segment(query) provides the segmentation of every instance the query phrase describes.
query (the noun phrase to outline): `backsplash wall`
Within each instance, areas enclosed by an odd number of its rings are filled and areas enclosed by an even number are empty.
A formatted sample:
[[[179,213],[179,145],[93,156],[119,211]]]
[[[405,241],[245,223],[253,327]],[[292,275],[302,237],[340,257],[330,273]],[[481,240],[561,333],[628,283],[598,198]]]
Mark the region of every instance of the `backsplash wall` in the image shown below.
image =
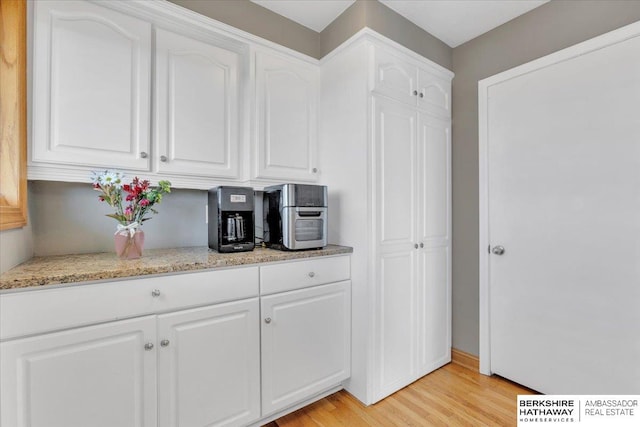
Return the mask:
[[[35,256],[41,256],[78,253],[109,252],[114,250],[113,236],[117,225],[117,221],[104,215],[114,212],[106,203],[98,201],[98,192],[94,191],[90,184],[40,181],[29,181],[30,209],[30,217],[33,234],[33,248]],[[145,249],[159,248],[201,246],[207,246],[207,226],[205,222],[205,207],[207,203],[207,191],[200,190],[173,189],[171,193],[163,197],[162,203],[156,206],[159,213],[146,222],[143,227],[145,234]]]

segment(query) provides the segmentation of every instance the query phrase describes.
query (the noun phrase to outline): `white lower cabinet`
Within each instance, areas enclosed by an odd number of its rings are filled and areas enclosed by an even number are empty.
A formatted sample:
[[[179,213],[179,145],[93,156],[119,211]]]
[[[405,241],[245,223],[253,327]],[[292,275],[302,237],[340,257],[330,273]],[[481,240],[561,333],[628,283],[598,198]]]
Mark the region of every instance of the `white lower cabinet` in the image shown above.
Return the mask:
[[[47,334],[0,343],[0,405],[1,409],[0,422],[1,427],[105,427],[122,426],[151,427],[156,425],[156,351],[146,349],[156,341],[156,320],[154,315],[138,318]]]
[[[250,299],[87,327],[0,343],[2,374],[0,382],[1,422],[2,427],[95,427],[131,426],[192,427],[244,425],[260,418],[259,298]]]
[[[215,426],[230,426],[243,425],[260,418],[260,386],[259,307],[258,298],[177,312],[158,316],[158,338],[160,346],[158,353],[158,399],[159,427]]]
[[[351,322],[350,256],[337,256],[256,266],[63,287],[54,287],[22,292],[0,293],[0,323],[14,326],[0,328],[0,427],[209,427],[257,425],[319,398],[321,394],[336,390],[350,374]]]
[[[335,283],[261,297],[262,329],[262,407],[263,415],[268,415],[312,396],[340,383],[350,375],[350,324],[351,320],[350,281]]]

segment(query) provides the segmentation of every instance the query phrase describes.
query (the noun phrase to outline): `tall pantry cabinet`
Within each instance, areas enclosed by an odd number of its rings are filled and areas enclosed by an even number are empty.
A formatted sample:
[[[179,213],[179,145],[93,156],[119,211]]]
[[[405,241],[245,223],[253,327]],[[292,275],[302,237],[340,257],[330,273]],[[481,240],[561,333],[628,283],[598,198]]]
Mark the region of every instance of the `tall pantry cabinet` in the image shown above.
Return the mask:
[[[329,239],[334,242],[354,246],[352,262],[353,338],[352,375],[346,388],[367,404],[376,402],[450,361],[451,327],[450,90],[453,73],[365,29],[322,61],[320,149],[320,160],[323,165],[323,182],[332,189]]]

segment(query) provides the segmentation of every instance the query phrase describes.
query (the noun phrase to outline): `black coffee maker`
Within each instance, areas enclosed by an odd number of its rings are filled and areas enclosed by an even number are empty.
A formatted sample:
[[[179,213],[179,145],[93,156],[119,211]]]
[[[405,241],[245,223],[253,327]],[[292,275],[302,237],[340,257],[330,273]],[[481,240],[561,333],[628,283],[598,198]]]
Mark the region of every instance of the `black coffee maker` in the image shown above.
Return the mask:
[[[210,248],[222,253],[251,251],[255,248],[254,235],[254,193],[253,188],[247,187],[222,186],[213,188],[208,191],[208,210],[209,214],[208,231],[208,244]]]

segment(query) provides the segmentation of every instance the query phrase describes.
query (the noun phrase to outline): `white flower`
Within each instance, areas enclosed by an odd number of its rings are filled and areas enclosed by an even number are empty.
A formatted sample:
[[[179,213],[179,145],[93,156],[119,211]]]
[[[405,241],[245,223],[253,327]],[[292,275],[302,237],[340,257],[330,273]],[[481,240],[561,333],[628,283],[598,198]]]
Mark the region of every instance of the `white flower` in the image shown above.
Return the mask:
[[[124,176],[121,172],[108,170],[103,173],[99,178],[99,183],[102,185],[107,185],[112,186],[118,190],[122,185],[123,180]]]
[[[102,172],[92,171],[90,177],[92,184],[100,184],[102,179]]]

